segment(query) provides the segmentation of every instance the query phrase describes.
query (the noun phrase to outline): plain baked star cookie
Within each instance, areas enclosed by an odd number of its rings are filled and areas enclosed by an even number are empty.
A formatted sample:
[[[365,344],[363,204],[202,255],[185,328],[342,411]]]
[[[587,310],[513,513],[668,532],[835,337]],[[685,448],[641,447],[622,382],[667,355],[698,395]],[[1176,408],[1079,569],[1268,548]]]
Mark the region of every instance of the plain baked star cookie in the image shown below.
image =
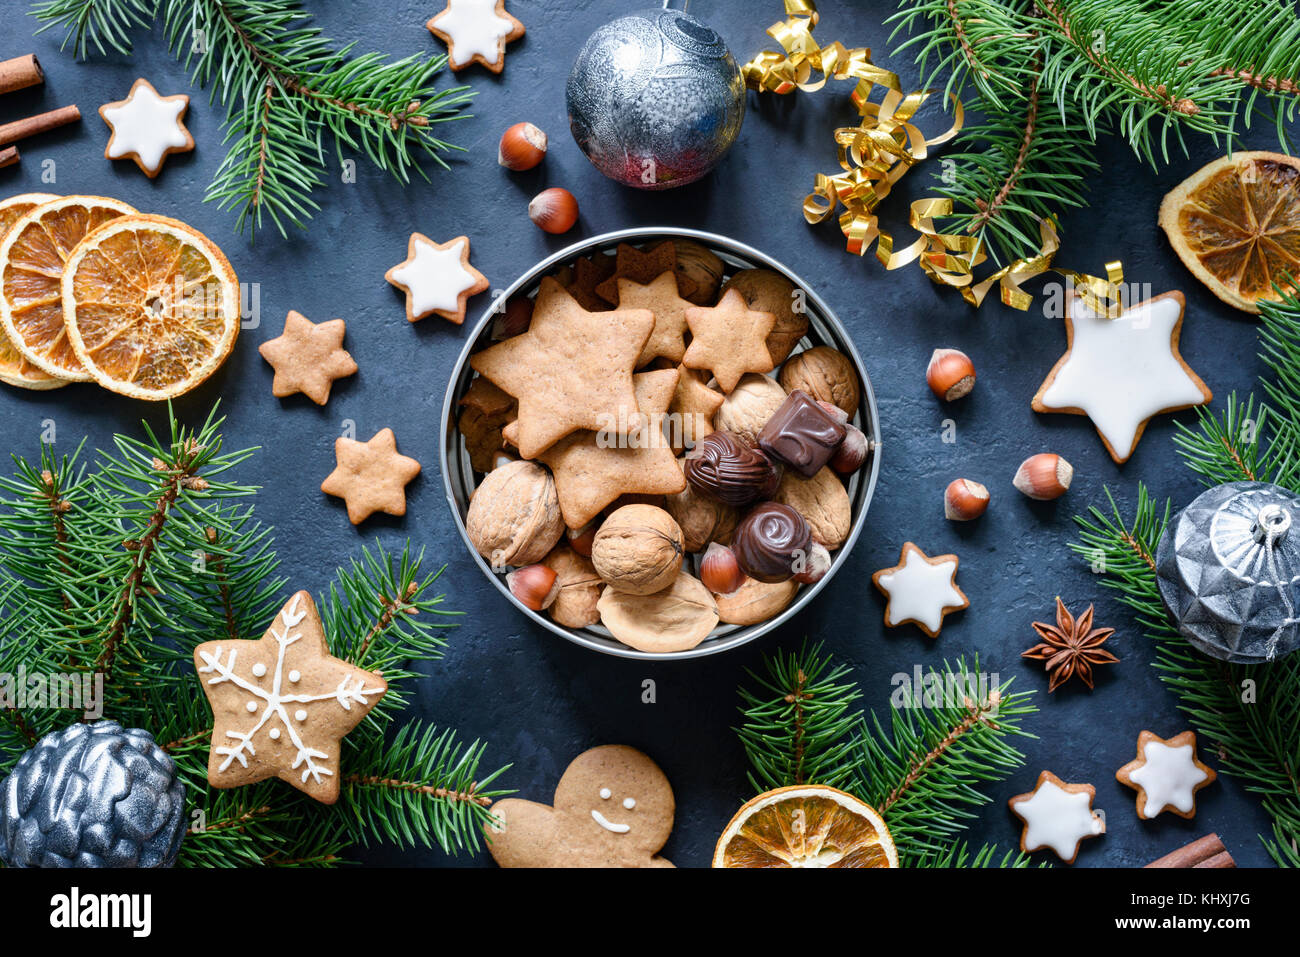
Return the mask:
[[[1102,835],[1105,831],[1105,818],[1091,807],[1096,788],[1090,784],[1066,783],[1049,771],[1042,771],[1033,791],[1012,797],[1008,803],[1011,811],[1025,823],[1019,846],[1026,853],[1048,847],[1065,863],[1074,863],[1080,843],[1085,839]]]
[[[512,798],[498,802],[490,808],[495,821],[486,828],[489,852],[500,866],[513,868],[536,867],[673,867],[670,861],[656,855],[671,834],[675,812],[675,801],[670,783],[657,765],[642,752],[624,745],[605,745],[583,752],[567,767],[555,791],[553,806]]]
[[[525,35],[525,25],[505,10],[505,0],[447,0],[446,8],[427,22],[426,29],[448,45],[448,64],[452,70],[461,70],[477,62],[496,74],[504,69],[506,44]]]
[[[104,154],[107,159],[132,159],[149,178],[155,178],[160,172],[167,155],[194,150],[195,142],[183,122],[189,103],[188,95],[161,96],[148,80],[140,78],[135,81],[127,98],[100,106],[99,113],[112,132]]]
[[[637,362],[638,368],[656,358],[665,358],[674,363],[680,363],[686,351],[685,337],[687,330],[685,312],[693,303],[678,296],[677,278],[674,273],[664,272],[646,285],[627,278],[617,278],[617,308],[646,308],[654,314],[655,326]]]
[[[335,319],[315,324],[296,311],[290,310],[287,315],[283,334],[260,345],[259,352],[275,371],[272,388],[273,396],[284,397],[297,393],[304,394],[319,406],[327,403],[333,381],[356,373],[358,367],[350,354],[342,348],[346,325],[343,319]]]
[[[470,245],[467,236],[460,236],[440,245],[418,231],[409,237],[407,259],[385,272],[385,280],[406,293],[406,315],[409,322],[415,322],[433,313],[459,325],[464,322],[468,298],[486,290],[490,284],[486,277],[469,263]]]
[[[1149,420],[1155,415],[1209,403],[1213,393],[1182,358],[1178,348],[1185,303],[1182,293],[1171,291],[1130,307],[1113,319],[1097,313],[1073,292],[1068,299],[1066,315],[1067,350],[1043,382],[1031,403],[1036,412],[1062,412],[1089,416],[1113,459],[1121,464],[1131,456]]]
[[[405,486],[421,472],[419,461],[397,453],[394,433],[389,427],[377,432],[367,443],[341,436],[335,441],[336,467],[321,485],[322,492],[345,499],[350,522],[356,526],[377,511],[401,517],[406,512]]]
[[[969,607],[969,599],[954,582],[960,560],[955,554],[949,554],[930,558],[915,544],[906,541],[901,551],[898,565],[875,572],[872,577],[873,583],[888,598],[883,622],[892,628],[911,622],[932,638],[938,637],[945,615]]]
[[[216,788],[231,788],[277,777],[324,804],[334,804],[339,795],[341,741],[388,691],[383,677],[330,655],[319,614],[309,592],[299,591],[288,600],[260,640],[218,640],[197,645],[192,659],[214,715],[208,766],[208,782]]]
[[[1165,740],[1145,729],[1140,734],[1137,745],[1137,757],[1117,771],[1116,780],[1137,791],[1136,807],[1139,818],[1152,819],[1167,809],[1182,818],[1192,819],[1196,814],[1195,793],[1215,781],[1217,773],[1197,758],[1195,732],[1186,731]]]
[[[742,295],[734,289],[726,292],[715,307],[691,306],[684,314],[693,338],[683,358],[683,364],[690,368],[711,371],[719,386],[727,393],[733,391],[745,373],[767,373],[775,367],[765,342],[776,322],[774,314],[749,309]]]
[[[646,250],[621,242],[616,249],[614,269],[608,278],[595,287],[595,292],[607,302],[614,303],[618,296],[617,281],[623,277],[642,284],[648,284],[656,277],[667,271],[676,274],[679,295],[687,299],[697,291],[697,282],[679,273],[676,248],[672,241],[664,241]]]

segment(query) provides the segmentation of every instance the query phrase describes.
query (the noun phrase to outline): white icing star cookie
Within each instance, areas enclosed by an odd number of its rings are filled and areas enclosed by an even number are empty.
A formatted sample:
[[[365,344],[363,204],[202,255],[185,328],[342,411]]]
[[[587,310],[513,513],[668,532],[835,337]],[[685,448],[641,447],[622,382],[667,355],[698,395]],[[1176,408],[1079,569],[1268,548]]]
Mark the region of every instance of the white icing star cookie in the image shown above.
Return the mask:
[[[524,36],[525,26],[505,10],[505,0],[447,0],[446,8],[427,22],[427,29],[448,45],[448,64],[452,70],[461,70],[476,62],[495,73],[501,73],[504,67],[506,44]]]
[[[1029,852],[1048,847],[1065,863],[1074,863],[1081,840],[1102,835],[1105,831],[1105,818],[1091,807],[1096,788],[1090,784],[1066,783],[1050,772],[1042,771],[1033,791],[1012,797],[1008,803],[1012,812],[1024,822],[1020,845],[1022,851]]]
[[[107,159],[131,158],[151,180],[159,174],[167,155],[194,150],[195,142],[183,122],[189,103],[189,96],[182,94],[163,97],[145,78],[135,80],[127,99],[100,106],[99,113],[111,130],[111,136],[104,153]]]
[[[1038,412],[1061,412],[1086,415],[1092,420],[1112,458],[1119,464],[1130,458],[1151,416],[1209,403],[1213,394],[1177,351],[1185,303],[1182,293],[1172,291],[1130,307],[1114,319],[1099,315],[1074,294],[1069,297],[1066,319],[1068,345],[1065,355],[1058,361],[1032,400],[1032,408]]]
[[[958,556],[950,554],[931,558],[910,541],[902,547],[898,565],[875,572],[872,579],[878,589],[888,597],[884,619],[886,626],[895,627],[909,622],[915,624],[930,637],[937,637],[946,614],[969,607],[969,598],[954,584],[959,561]]]
[[[1137,757],[1117,771],[1116,778],[1119,782],[1137,790],[1137,815],[1143,819],[1152,819],[1167,809],[1187,820],[1195,816],[1195,793],[1212,783],[1218,775],[1196,757],[1196,735],[1188,730],[1166,740],[1145,729],[1140,733],[1137,748]]]
[[[463,324],[468,298],[485,290],[490,286],[486,277],[469,264],[470,243],[467,237],[461,236],[441,245],[419,233],[413,233],[409,239],[407,259],[384,274],[388,282],[406,293],[406,312],[408,321],[413,322],[435,313],[456,324]]]

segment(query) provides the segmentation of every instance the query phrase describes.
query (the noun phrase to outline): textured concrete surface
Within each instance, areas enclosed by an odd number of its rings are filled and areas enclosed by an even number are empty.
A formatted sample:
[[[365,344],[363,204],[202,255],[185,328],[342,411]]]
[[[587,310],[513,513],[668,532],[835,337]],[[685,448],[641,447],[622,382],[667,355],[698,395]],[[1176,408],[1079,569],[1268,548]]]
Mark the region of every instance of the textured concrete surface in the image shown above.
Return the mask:
[[[229,445],[263,447],[239,475],[262,486],[257,515],[276,527],[280,558],[293,586],[321,591],[334,567],[375,537],[394,546],[407,536],[449,566],[443,580],[449,606],[467,613],[447,656],[413,694],[420,716],[490,742],[488,763],[514,763],[501,784],[546,802],[568,760],[589,745],[624,742],[642,748],[659,762],[677,790],[678,820],[665,854],[680,865],[705,866],[721,826],[751,793],[736,736],[736,687],[761,654],[816,638],[852,667],[869,706],[885,707],[895,673],[979,653],[982,667],[1038,692],[1026,767],[999,788],[970,838],[1012,846],[1020,834],[1004,800],[1031,787],[1039,769],[1095,784],[1109,823],[1106,837],[1085,843],[1078,866],[1141,864],[1209,831],[1218,831],[1241,864],[1267,864],[1258,838],[1268,821],[1238,782],[1225,778],[1199,795],[1196,820],[1137,821],[1132,793],[1114,781],[1114,770],[1131,758],[1140,729],[1171,735],[1187,725],[1150,665],[1153,651],[1131,619],[1065,546],[1074,536],[1072,516],[1103,500],[1107,486],[1127,508],[1141,479],[1181,506],[1198,490],[1173,448],[1174,416],[1154,420],[1127,466],[1115,467],[1087,419],[1032,413],[1028,400],[1065,346],[1061,322],[988,304],[976,313],[913,268],[891,274],[844,254],[836,227],[808,228],[798,210],[815,172],[836,164],[829,130],[851,119],[847,86],[812,97],[754,98],[737,146],[711,177],[675,193],[644,195],[612,185],[592,169],[567,134],[562,87],[572,58],[594,25],[630,8],[617,0],[582,3],[512,1],[511,8],[528,26],[527,38],[512,46],[502,78],[475,68],[459,75],[478,91],[474,115],[445,131],[466,149],[446,171],[404,188],[360,160],[354,185],[332,176],[310,229],[285,241],[268,229],[253,245],[233,232],[234,217],[200,200],[222,157],[222,111],[195,90],[188,122],[199,146],[150,182],[131,163],[102,159],[107,130],[94,111],[144,74],[165,94],[191,90],[157,34],[140,37],[134,59],[113,56],[78,65],[28,18],[14,18],[0,37],[0,58],[36,50],[49,74],[46,87],[0,100],[0,121],[76,101],[86,116],[81,125],[23,144],[21,167],[0,171],[0,196],[38,189],[112,194],[146,210],[184,218],[222,244],[243,281],[260,284],[262,326],[245,332],[221,373],[177,407],[193,420],[222,398]],[[464,341],[464,331],[433,318],[411,327],[383,271],[403,258],[408,234],[470,235],[475,265],[502,288],[544,255],[582,237],[622,227],[655,224],[694,226],[733,236],[782,259],[812,283],[848,325],[866,362],[881,406],[885,463],[866,532],[837,580],[789,627],[737,652],[686,663],[651,665],[600,656],[563,642],[515,613],[471,564],[451,521],[437,468],[439,412],[447,375]],[[1254,324],[1214,300],[1177,261],[1154,222],[1160,196],[1220,150],[1195,139],[1192,154],[1153,174],[1121,142],[1104,142],[1090,209],[1065,217],[1060,264],[1095,273],[1120,256],[1128,279],[1188,296],[1182,351],[1218,396],[1251,389],[1260,373]],[[340,503],[317,490],[333,464],[332,443],[347,418],[363,438],[391,425],[403,451],[424,463],[404,521],[379,519],[353,530]],[[0,437],[16,455],[36,455],[43,419],[55,420],[58,447],[68,451],[85,435],[94,447],[165,411],[78,385],[50,394],[0,390]],[[885,630],[870,573],[895,561],[905,540],[962,557],[959,581],[973,603],[932,641],[913,629]],[[316,320],[343,316],[360,374],[337,384],[327,407],[270,395],[271,370],[256,353],[257,344],[278,334],[289,308]],[[1035,640],[1029,623],[1050,617],[1058,593],[1075,609],[1094,601],[1122,663],[1103,670],[1093,692],[1076,685],[1047,696],[1045,675],[1018,657]],[[423,28],[437,1],[311,5],[329,35],[398,56],[441,49]],[[911,65],[887,57],[890,4],[824,0],[818,37],[868,45],[912,84]],[[759,50],[780,3],[698,0],[692,12],[718,26],[740,59]],[[1054,449],[1077,466],[1069,496],[1053,504],[1030,503],[1011,488],[1010,477],[1024,456]],[[980,382],[970,399],[943,409],[924,386],[925,361],[935,346],[959,346],[975,358]],[[550,132],[552,149],[540,169],[512,176],[496,166],[496,141],[506,125],[528,119]],[[565,185],[579,198],[583,218],[569,236],[546,237],[525,218],[528,198],[549,185]],[[942,519],[941,490],[957,475],[984,481],[994,496],[987,516],[965,527]],[[886,221],[904,227],[908,200],[925,194],[936,166],[910,174],[887,205]],[[441,853],[375,848],[365,856],[376,863],[443,864]],[[657,704],[640,702],[645,679],[657,682]],[[1275,144],[1264,128],[1246,138],[1257,149]],[[41,185],[46,160],[55,163],[56,184]],[[944,419],[955,422],[956,442],[942,442]],[[491,865],[488,857],[460,855],[453,863]],[[935,130],[942,119],[927,109],[921,126]]]

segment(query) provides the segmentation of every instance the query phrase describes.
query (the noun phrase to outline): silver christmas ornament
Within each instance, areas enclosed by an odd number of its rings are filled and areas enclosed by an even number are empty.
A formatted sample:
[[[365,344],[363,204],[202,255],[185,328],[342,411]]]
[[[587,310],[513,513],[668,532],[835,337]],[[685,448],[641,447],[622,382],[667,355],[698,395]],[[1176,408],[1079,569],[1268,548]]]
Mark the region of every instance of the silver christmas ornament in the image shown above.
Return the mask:
[[[719,35],[704,23],[679,10],[650,10],[618,18],[593,32],[577,57],[565,89],[571,130],[580,148],[601,172],[622,184],[644,189],[665,189],[693,182],[708,173],[737,139],[745,113],[745,88],[737,63]]]
[[[1159,589],[1168,612],[1191,643],[1210,656],[1230,662],[1251,663],[1273,661],[1300,646],[1300,497],[1276,485],[1246,480],[1222,485],[1202,493],[1168,525],[1159,543],[1156,558]]]
[[[20,758],[10,775],[0,785],[0,860],[13,867],[172,867],[185,833],[185,784],[177,778],[175,765],[147,731],[123,728],[111,720],[76,725],[46,736]]]

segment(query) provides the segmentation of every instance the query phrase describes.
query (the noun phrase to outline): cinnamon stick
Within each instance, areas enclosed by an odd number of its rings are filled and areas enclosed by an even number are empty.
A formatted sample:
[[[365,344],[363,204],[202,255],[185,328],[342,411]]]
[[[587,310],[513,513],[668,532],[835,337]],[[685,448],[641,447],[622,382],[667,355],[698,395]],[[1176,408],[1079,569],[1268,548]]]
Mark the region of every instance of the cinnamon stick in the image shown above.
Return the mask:
[[[0,94],[12,92],[40,84],[45,80],[43,70],[34,54],[29,54],[0,62]]]
[[[11,144],[23,139],[79,120],[81,115],[75,104],[9,123],[0,126],[0,144]]]
[[[1145,866],[1148,868],[1236,868],[1235,862],[1217,835],[1212,833],[1196,840]]]
[[[19,162],[19,153],[16,147],[0,148],[0,168],[4,168],[15,164]]]

